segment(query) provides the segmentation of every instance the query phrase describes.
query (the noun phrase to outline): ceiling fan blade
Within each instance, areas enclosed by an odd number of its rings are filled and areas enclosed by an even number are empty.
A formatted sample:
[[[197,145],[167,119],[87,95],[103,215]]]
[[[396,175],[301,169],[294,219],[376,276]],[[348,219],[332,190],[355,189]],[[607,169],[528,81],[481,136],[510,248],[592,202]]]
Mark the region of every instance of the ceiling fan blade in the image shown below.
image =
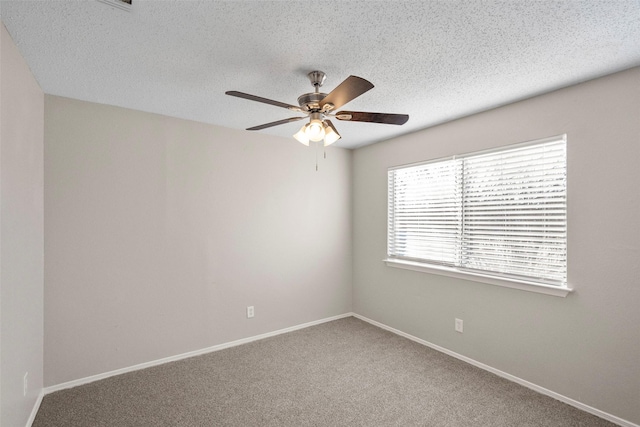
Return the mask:
[[[307,118],[305,117],[294,117],[286,119],[285,119],[260,125],[245,129],[252,131],[256,130],[260,130],[271,127],[291,122],[296,121]]]
[[[386,124],[401,125],[407,122],[409,118],[409,115],[403,114],[376,113],[368,112],[341,111],[336,113],[335,117],[339,120],[350,121],[368,122]]]
[[[321,109],[326,104],[330,103],[334,105],[333,109],[337,109],[366,92],[374,87],[374,85],[368,81],[360,77],[354,76],[350,76],[342,82],[325,97],[319,103]]]
[[[226,91],[225,94],[254,101],[260,102],[284,108],[294,111],[304,112],[300,107],[261,97],[241,92],[235,91]]]

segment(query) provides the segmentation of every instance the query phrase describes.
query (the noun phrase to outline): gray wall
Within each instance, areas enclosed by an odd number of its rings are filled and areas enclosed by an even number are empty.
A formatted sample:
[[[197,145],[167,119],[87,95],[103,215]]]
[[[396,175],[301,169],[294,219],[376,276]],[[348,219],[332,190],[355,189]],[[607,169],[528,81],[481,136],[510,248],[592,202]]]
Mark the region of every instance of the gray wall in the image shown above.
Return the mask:
[[[4,26],[0,25],[1,40],[0,83],[0,303],[0,392],[0,426],[25,426],[43,385],[43,144],[43,111],[44,95]],[[27,395],[23,396],[23,377],[28,371],[28,386]]]
[[[235,130],[109,106],[95,104],[46,95],[45,104],[45,385],[49,386],[288,327],[351,311],[351,151],[331,148],[316,173],[314,150],[288,139]],[[255,305],[255,318],[247,320],[245,310],[247,305]]]
[[[640,309],[640,221],[640,68],[636,68],[357,150],[354,154],[354,311],[367,317],[627,420],[640,424]],[[568,279],[575,292],[565,299],[452,278],[386,267],[381,260],[386,256],[387,167],[568,133]],[[454,332],[454,317],[464,319],[464,335]]]

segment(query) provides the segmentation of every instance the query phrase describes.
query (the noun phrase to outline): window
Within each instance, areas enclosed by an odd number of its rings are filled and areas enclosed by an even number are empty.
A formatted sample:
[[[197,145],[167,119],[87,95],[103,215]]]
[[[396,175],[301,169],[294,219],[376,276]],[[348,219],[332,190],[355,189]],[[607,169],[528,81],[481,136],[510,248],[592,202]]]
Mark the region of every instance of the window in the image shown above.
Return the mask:
[[[531,285],[568,291],[567,280],[566,136],[562,136],[434,161],[392,168],[388,172],[388,265],[417,269],[424,268],[468,278],[482,278],[489,282],[514,287]]]

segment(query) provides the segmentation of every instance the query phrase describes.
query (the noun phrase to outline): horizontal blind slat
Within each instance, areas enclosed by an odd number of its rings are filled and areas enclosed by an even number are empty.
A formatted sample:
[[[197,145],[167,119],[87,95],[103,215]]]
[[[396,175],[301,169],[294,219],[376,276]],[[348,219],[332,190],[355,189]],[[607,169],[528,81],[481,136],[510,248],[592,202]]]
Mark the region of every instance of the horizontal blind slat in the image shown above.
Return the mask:
[[[553,141],[463,156],[457,158],[389,170],[388,188],[388,253],[390,257],[422,261],[442,265],[452,265],[468,271],[483,271],[499,275],[529,278],[547,283],[560,284],[566,283],[566,146],[564,138]]]

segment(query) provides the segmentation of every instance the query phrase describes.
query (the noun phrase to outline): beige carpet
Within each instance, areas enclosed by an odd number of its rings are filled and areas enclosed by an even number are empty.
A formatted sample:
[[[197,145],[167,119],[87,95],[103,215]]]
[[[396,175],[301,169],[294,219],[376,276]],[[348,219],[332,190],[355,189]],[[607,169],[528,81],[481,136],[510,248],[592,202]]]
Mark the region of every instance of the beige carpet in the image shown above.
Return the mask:
[[[122,375],[45,396],[33,426],[293,426],[614,426],[611,423],[443,354],[354,318],[350,317],[209,354]]]

